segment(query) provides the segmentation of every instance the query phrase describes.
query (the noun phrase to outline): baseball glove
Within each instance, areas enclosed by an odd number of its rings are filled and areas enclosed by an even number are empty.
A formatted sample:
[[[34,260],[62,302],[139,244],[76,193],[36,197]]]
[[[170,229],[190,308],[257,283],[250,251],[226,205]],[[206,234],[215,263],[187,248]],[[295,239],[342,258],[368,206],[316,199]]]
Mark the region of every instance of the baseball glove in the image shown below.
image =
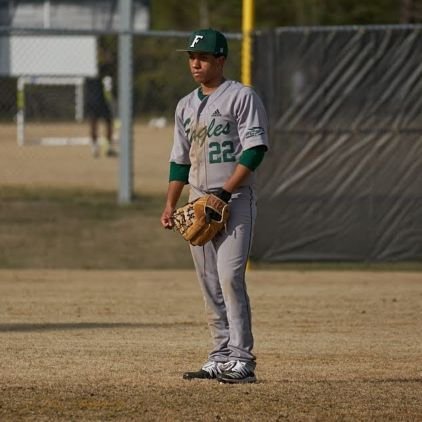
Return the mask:
[[[215,195],[208,194],[175,210],[173,214],[173,221],[175,230],[179,231],[185,240],[189,241],[193,246],[201,246],[214,238],[216,234],[222,230],[226,226],[229,216],[229,204]]]

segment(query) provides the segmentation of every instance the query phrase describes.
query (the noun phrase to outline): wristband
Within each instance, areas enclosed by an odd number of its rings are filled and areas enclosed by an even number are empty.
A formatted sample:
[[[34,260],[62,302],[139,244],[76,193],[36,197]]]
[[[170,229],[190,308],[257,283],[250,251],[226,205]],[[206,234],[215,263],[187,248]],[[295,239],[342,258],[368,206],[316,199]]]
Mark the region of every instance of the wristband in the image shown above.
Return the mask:
[[[222,188],[220,192],[215,195],[224,201],[224,202],[228,203],[230,201],[232,194],[229,192],[223,189]]]

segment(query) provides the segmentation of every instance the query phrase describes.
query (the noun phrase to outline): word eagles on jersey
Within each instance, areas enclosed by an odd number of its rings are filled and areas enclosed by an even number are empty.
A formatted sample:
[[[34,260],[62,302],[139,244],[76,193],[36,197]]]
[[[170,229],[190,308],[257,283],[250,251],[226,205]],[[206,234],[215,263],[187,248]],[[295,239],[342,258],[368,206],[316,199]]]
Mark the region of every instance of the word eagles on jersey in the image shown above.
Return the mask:
[[[186,136],[190,142],[197,142],[201,146],[205,141],[207,137],[210,138],[214,136],[218,137],[223,134],[230,134],[230,123],[216,124],[215,119],[212,120],[208,126],[199,127],[196,125],[188,126],[191,122],[191,118],[188,118],[184,123],[185,130]]]

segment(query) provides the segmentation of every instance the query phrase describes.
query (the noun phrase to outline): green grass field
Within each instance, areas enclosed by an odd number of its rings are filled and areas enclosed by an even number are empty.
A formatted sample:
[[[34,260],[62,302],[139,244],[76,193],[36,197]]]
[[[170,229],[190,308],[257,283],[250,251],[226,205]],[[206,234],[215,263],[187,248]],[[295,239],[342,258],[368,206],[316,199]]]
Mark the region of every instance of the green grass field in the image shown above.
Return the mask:
[[[160,269],[171,268],[182,269],[193,268],[188,247],[177,233],[161,229],[159,221],[164,201],[163,194],[148,194],[135,196],[133,204],[121,207],[117,204],[115,192],[75,189],[6,187],[0,189],[2,200],[0,207],[0,236],[3,245],[0,251],[0,268],[111,269]],[[300,263],[282,263],[274,264],[250,261],[254,269],[289,270],[357,270],[380,271],[422,271],[422,263],[418,262],[371,263],[320,263],[316,262]]]
[[[3,199],[0,208],[0,218],[3,223],[0,228],[0,234],[3,246],[0,251],[0,268],[30,268],[93,269],[186,268],[192,266],[188,246],[175,232],[166,231],[161,228],[159,221],[163,200],[162,196],[145,195],[137,198],[132,205],[123,207],[117,205],[115,195],[107,192],[79,191],[37,190],[24,191],[11,188],[0,190]]]

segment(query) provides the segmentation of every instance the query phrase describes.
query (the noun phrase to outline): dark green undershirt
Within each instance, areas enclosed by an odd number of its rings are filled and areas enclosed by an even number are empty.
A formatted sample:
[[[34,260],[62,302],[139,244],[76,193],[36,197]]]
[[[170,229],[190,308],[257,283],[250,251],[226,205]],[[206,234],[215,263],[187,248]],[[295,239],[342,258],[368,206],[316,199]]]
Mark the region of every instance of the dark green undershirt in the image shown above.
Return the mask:
[[[198,87],[198,96],[201,101],[208,96],[204,94],[203,94],[201,86],[199,89]]]
[[[243,151],[238,162],[243,165],[252,171],[253,171],[259,166],[263,159],[266,151],[267,147],[263,145],[259,145],[248,149]]]
[[[189,164],[178,164],[174,162],[170,162],[170,172],[169,181],[181,181],[186,183],[188,182],[188,178],[191,165]]]
[[[240,158],[239,163],[243,165],[252,171],[256,169],[262,161],[265,153],[267,149],[265,145],[260,145],[246,150],[242,153]],[[169,181],[180,181],[188,183],[188,180],[190,168],[190,164],[178,164],[174,162],[170,162],[170,172]]]

